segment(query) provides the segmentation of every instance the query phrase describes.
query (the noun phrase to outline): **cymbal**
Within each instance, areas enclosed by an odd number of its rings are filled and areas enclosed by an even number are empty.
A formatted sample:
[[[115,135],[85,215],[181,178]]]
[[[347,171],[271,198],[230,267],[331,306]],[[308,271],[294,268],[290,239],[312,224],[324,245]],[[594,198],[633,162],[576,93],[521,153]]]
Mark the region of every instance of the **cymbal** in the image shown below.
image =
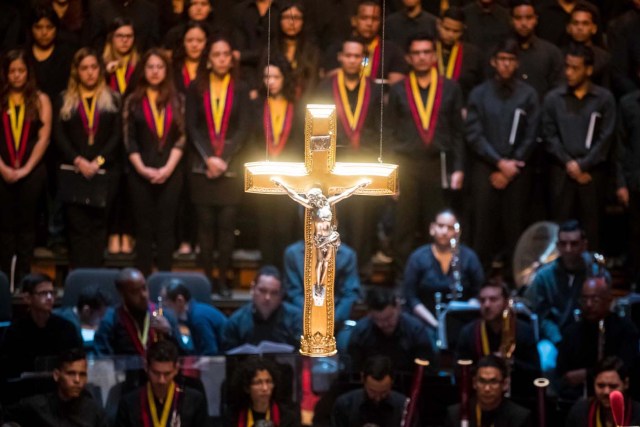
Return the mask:
[[[539,268],[543,265],[555,260],[559,255],[556,247],[557,235],[559,227],[557,224],[547,221],[543,221],[535,223],[528,227],[520,237],[517,243],[513,259],[513,274],[515,283],[517,288],[530,284]]]

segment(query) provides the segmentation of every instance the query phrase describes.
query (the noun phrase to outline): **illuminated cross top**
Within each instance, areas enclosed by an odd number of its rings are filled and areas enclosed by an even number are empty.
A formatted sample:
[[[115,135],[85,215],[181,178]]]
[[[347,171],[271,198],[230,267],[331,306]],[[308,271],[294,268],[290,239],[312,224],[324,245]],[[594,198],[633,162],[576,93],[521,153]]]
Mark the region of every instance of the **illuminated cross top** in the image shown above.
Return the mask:
[[[397,191],[397,165],[378,163],[336,163],[336,122],[335,105],[308,105],[305,120],[305,163],[277,162],[254,162],[245,164],[245,192],[271,194],[287,194],[305,208],[304,311],[300,353],[317,357],[335,354],[336,348],[334,333],[334,299],[335,255],[340,242],[336,224],[334,204],[354,194],[376,196],[394,195]]]

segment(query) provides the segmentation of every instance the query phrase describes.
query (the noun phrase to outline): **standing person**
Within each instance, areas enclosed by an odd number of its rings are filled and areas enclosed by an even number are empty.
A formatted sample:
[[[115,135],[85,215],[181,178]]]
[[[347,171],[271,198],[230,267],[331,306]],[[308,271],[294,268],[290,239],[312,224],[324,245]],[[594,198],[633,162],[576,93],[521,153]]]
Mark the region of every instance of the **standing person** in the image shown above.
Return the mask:
[[[214,17],[213,8],[210,0],[184,0],[184,7],[182,19],[167,32],[163,42],[163,46],[174,53],[179,47],[184,38],[183,35],[192,22],[196,22],[206,28],[208,33],[218,29],[214,22]],[[217,14],[216,16],[221,15],[225,14]]]
[[[208,43],[201,61],[199,79],[191,87],[187,96],[187,128],[194,150],[191,150],[189,181],[192,201],[196,208],[198,241],[201,253],[201,263],[207,276],[211,278],[213,266],[214,232],[217,236],[218,262],[218,291],[230,296],[228,273],[231,269],[231,264],[234,241],[235,222],[242,193],[241,164],[236,160],[236,156],[248,137],[250,126],[249,90],[246,84],[233,76],[233,62],[231,41],[218,35]]]
[[[550,187],[555,210],[554,215],[559,221],[578,216],[585,229],[592,248],[597,250],[599,246],[599,226],[603,202],[606,168],[615,125],[615,102],[611,92],[592,83],[590,78],[593,71],[594,56],[591,49],[584,45],[572,45],[565,55],[565,75],[567,84],[557,88],[549,93],[544,101],[542,124],[543,134],[547,149],[555,161],[550,170]]]
[[[516,78],[518,66],[518,43],[511,38],[497,44],[491,59],[491,65],[495,72],[495,76],[474,89],[470,94],[466,123],[466,134],[469,148],[473,155],[470,184],[473,203],[473,232],[472,243],[487,271],[497,254],[506,259],[514,252],[516,243],[526,224],[526,205],[532,186],[531,168],[527,168],[527,163],[535,147],[540,111],[537,94],[534,88]]]
[[[65,189],[64,193],[73,193],[83,196],[86,187],[91,185],[94,194],[104,198],[100,203],[94,202],[88,205],[69,200],[65,200],[65,206],[70,254],[70,267],[75,268],[96,268],[102,266],[104,246],[107,240],[107,215],[119,181],[120,167],[121,120],[119,96],[106,85],[103,65],[96,52],[88,48],[82,48],[77,52],[71,65],[71,75],[67,89],[62,95],[56,110],[58,112],[54,128],[56,142],[60,151],[62,165],[73,165],[81,175],[73,175],[73,185],[77,185],[76,189]],[[106,172],[106,177],[95,176]],[[101,183],[106,181],[106,186],[98,187]]]
[[[399,46],[404,46],[410,36],[416,33],[426,31],[435,34],[436,28],[436,17],[428,12],[424,11],[421,0],[402,0],[402,9],[388,15],[386,19],[386,38],[394,42]]]
[[[510,30],[509,23],[509,11],[495,0],[473,0],[463,7],[466,21],[466,35],[467,39],[475,44],[485,55],[485,61],[496,45],[508,35]]]
[[[464,127],[462,116],[462,92],[456,83],[439,75],[436,66],[437,61],[435,40],[430,35],[419,34],[412,37],[407,45],[406,58],[412,69],[405,81],[390,87],[387,124],[391,139],[391,149],[399,166],[400,195],[398,199],[394,237],[396,270],[401,271],[408,257],[418,244],[415,237],[426,229],[426,221],[430,221],[446,204],[444,189],[458,190],[462,188],[464,143],[463,137]]]
[[[157,263],[158,270],[170,270],[175,243],[175,220],[178,202],[184,178],[182,168],[178,167],[186,142],[184,122],[184,104],[183,97],[175,91],[169,60],[164,52],[158,49],[152,49],[144,54],[140,62],[141,72],[132,94],[127,98],[124,108],[124,138],[130,162],[134,169],[129,176],[130,191],[136,228],[136,265],[146,275],[151,273],[153,261],[152,244],[156,243]]]
[[[46,177],[45,167],[42,160],[48,145],[51,128],[51,105],[48,97],[37,89],[35,75],[25,51],[19,50],[11,50],[2,57],[1,70],[4,80],[0,87],[0,112],[2,119],[0,123],[0,196],[3,207],[0,212],[0,270],[8,273],[12,271],[12,257],[17,256],[14,274],[14,283],[18,283],[30,270],[33,251],[35,245],[37,204],[44,188]]]
[[[114,21],[116,17],[125,17],[129,19],[133,22],[136,33],[139,48],[143,51],[157,44],[159,40],[159,34],[160,16],[158,2],[147,0],[107,0],[103,1],[93,1],[89,2],[90,6],[89,14],[90,18],[89,23],[89,37],[91,45],[103,46],[110,24]]]

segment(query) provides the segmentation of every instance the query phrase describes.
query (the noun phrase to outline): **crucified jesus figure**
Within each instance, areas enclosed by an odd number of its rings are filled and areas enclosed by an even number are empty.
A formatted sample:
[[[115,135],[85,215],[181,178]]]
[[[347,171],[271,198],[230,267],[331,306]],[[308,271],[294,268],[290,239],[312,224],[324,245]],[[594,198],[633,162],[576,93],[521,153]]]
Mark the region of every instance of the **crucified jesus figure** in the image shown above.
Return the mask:
[[[285,190],[289,197],[311,211],[314,224],[314,246],[316,254],[316,263],[315,268],[316,280],[313,286],[313,300],[315,306],[323,306],[326,294],[325,282],[329,265],[340,244],[340,237],[332,220],[332,214],[331,207],[340,201],[349,197],[359,189],[369,185],[371,181],[367,180],[347,189],[341,193],[327,198],[319,187],[313,187],[305,193],[299,193],[287,186],[279,178],[272,178],[273,182]]]

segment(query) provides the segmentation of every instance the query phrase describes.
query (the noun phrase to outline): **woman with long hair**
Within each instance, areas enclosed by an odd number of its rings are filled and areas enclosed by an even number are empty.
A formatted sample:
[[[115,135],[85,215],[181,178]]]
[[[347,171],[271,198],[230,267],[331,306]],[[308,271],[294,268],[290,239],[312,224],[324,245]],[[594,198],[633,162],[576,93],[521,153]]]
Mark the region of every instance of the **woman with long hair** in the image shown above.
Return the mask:
[[[183,172],[179,165],[186,142],[184,122],[184,103],[182,95],[177,92],[174,85],[169,59],[162,50],[153,48],[144,54],[139,64],[139,75],[133,91],[126,100],[124,108],[124,141],[133,170],[129,175],[129,184],[136,230],[136,242],[137,266],[146,276],[151,272],[153,261],[152,248],[155,241],[157,257],[156,265],[159,270],[170,270],[175,242],[175,221],[177,208],[183,183]]]
[[[66,165],[73,165],[79,174],[73,175],[75,188],[64,189],[64,193],[82,196],[84,189],[91,188],[92,195],[98,198],[87,204],[84,197],[77,197],[84,200],[80,203],[67,199],[65,206],[68,235],[70,264],[72,268],[91,268],[100,267],[103,262],[103,252],[107,237],[107,216],[118,182],[120,168],[121,119],[119,96],[106,84],[103,66],[99,56],[93,49],[82,48],[76,52],[71,67],[71,73],[66,91],[62,95],[56,109],[58,113],[54,125],[55,141],[60,152],[62,168]],[[62,178],[70,172],[64,170],[60,172]],[[63,180],[61,183],[71,183]]]
[[[26,52],[22,50],[11,50],[2,57],[0,73],[0,128],[0,198],[2,205],[0,212],[0,269],[7,273],[14,271],[14,283],[18,283],[30,270],[31,260],[35,243],[37,205],[46,181],[46,171],[42,159],[48,146],[51,128],[51,105],[48,97],[37,89],[35,75]],[[11,268],[14,255],[16,257],[15,270]]]
[[[190,195],[196,209],[198,242],[200,246],[202,265],[207,276],[211,278],[213,265],[214,231],[217,238],[218,260],[217,264],[219,281],[217,291],[226,296],[230,295],[228,273],[230,269],[235,238],[234,234],[236,217],[242,193],[242,165],[236,156],[249,135],[250,121],[250,106],[247,85],[232,75],[234,68],[231,42],[223,36],[215,36],[208,44],[200,64],[198,79],[191,87],[187,96],[187,128],[193,147],[190,164],[192,168],[189,178]]]
[[[181,21],[176,24],[167,32],[163,42],[164,47],[174,52],[179,48],[187,27],[192,22],[197,22],[208,29],[205,30],[209,33],[213,32],[216,27],[214,20],[213,6],[211,0],[184,0],[184,7]]]

